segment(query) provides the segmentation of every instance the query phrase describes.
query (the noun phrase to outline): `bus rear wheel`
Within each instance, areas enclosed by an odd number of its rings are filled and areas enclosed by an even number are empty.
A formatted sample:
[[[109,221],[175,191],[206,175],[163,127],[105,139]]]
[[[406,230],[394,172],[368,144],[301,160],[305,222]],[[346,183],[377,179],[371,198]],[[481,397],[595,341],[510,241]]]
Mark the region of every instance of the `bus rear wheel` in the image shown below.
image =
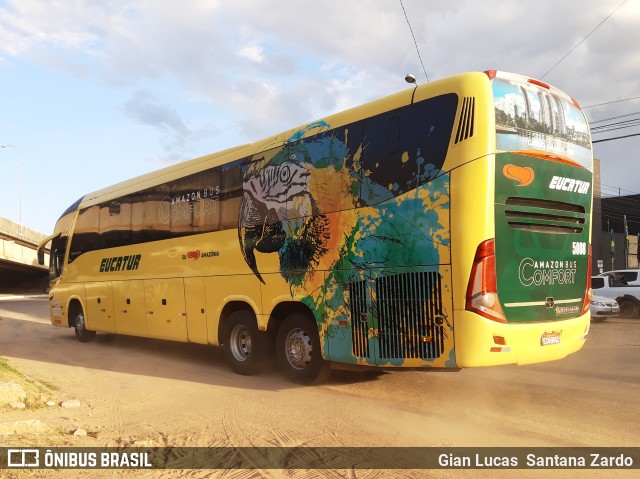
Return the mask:
[[[81,307],[77,307],[75,311],[74,320],[74,326],[76,338],[81,342],[84,343],[92,341],[95,337],[96,332],[87,329],[86,326],[85,319],[83,311]]]
[[[255,318],[249,311],[236,311],[230,315],[226,323],[224,339],[224,353],[226,361],[235,373],[243,375],[253,375],[259,373],[262,369],[265,363],[266,343],[266,333],[259,332]]]
[[[316,322],[309,316],[299,313],[294,313],[285,318],[278,331],[276,347],[277,347],[277,361],[280,369],[288,379],[299,384],[308,384],[320,381],[326,377],[329,369],[328,364],[322,357],[319,337]]]

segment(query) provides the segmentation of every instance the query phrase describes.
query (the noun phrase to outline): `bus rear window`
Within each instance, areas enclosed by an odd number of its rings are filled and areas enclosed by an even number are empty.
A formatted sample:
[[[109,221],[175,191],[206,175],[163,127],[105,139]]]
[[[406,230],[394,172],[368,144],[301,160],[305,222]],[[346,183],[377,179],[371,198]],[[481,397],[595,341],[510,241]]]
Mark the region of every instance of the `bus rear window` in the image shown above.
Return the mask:
[[[494,98],[496,122],[496,145],[498,150],[507,151],[536,150],[566,157],[592,171],[592,161],[591,142],[587,123],[582,111],[567,99],[539,86],[514,79],[496,77],[492,82]]]

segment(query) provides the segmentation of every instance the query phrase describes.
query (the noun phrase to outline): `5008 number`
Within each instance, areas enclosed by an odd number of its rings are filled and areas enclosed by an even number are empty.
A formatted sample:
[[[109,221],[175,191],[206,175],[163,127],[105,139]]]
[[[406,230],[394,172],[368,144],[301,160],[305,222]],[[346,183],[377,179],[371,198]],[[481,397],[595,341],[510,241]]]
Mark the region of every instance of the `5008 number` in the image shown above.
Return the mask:
[[[573,242],[572,245],[572,254],[575,255],[585,255],[587,252],[587,246],[585,242]]]

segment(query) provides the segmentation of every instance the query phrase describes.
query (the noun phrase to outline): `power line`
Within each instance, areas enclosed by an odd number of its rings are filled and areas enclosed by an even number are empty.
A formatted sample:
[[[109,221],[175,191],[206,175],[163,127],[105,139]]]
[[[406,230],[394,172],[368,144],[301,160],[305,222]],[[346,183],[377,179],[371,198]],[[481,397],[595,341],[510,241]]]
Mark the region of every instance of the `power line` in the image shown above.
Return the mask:
[[[618,100],[610,101],[605,102],[591,105],[585,106],[582,107],[583,110],[586,109],[610,104],[620,102],[628,101],[640,98],[640,96],[634,96],[636,97],[632,97]]]
[[[420,53],[416,39],[407,14],[404,6],[402,0],[400,0],[400,3],[403,11],[412,36],[419,59],[424,73],[426,77],[428,82],[430,81]]]
[[[623,124],[619,125],[613,124],[600,127],[597,131],[591,131],[592,135],[596,134],[601,134],[607,132],[636,127],[640,125],[640,118],[633,121],[629,120]]]
[[[631,137],[640,136],[640,133],[636,133],[634,134],[633,134],[622,136],[615,137],[598,140],[592,140],[592,143],[596,143],[610,141],[627,138]]]
[[[623,2],[617,7],[603,20],[577,44],[559,60],[539,79],[543,79],[549,73],[567,57],[581,44],[593,33],[614,14],[616,10],[620,8],[623,4],[627,2],[627,0],[623,0]]]
[[[633,191],[618,187],[619,186],[605,184],[601,183],[601,187],[605,187],[607,189],[616,191],[620,192],[624,191],[630,193],[634,195],[640,195],[640,192]]]
[[[593,127],[591,129],[592,134],[596,134],[601,133],[607,131],[620,129],[629,128],[640,125],[640,118],[633,118],[617,122],[613,122],[606,124]]]
[[[632,113],[606,118],[589,122],[590,125],[607,121],[621,118],[640,114],[640,112],[635,112],[633,113]]]
[[[617,130],[637,127],[640,126],[640,112],[628,113],[630,114],[619,115],[590,122],[592,135],[596,135]],[[619,121],[614,121],[612,120],[623,119]]]
[[[592,130],[591,134],[601,134],[605,132],[613,131],[623,129],[632,128],[640,126],[640,119],[635,119],[637,120],[624,122],[623,124],[614,124],[603,126],[599,128],[595,131]]]

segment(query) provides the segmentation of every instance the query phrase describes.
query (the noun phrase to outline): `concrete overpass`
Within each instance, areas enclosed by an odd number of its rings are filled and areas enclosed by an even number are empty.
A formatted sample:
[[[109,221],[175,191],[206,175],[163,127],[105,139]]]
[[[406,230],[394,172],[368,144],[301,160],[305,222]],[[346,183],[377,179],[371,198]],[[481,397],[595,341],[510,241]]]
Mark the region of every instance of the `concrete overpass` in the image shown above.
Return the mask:
[[[48,275],[48,254],[44,255],[46,265],[38,265],[36,249],[38,245],[47,236],[3,218],[0,218],[0,292],[12,292],[18,290],[43,290],[47,287]]]

